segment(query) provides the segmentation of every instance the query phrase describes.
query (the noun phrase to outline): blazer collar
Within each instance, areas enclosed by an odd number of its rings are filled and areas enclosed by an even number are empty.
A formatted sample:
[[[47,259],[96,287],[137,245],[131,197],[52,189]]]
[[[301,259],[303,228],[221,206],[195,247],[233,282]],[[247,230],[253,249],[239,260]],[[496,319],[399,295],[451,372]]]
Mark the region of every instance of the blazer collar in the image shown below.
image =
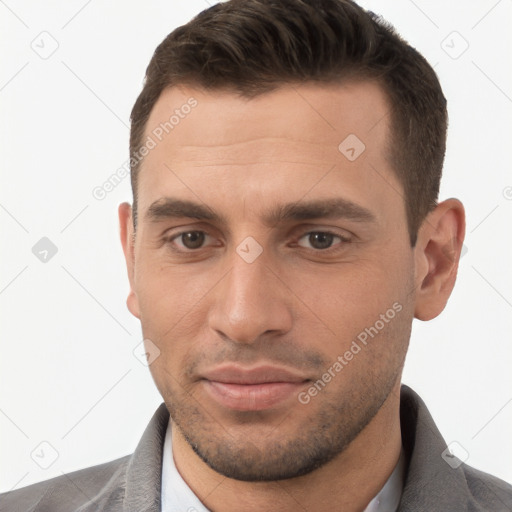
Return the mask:
[[[454,469],[443,457],[443,452],[447,449],[447,445],[422,399],[408,386],[402,384],[401,389],[400,416],[401,420],[402,442],[407,455],[408,464],[401,501],[397,512],[403,512],[415,510],[432,510],[432,504],[436,503],[436,510],[454,510],[462,512],[468,510],[471,502],[473,510],[480,510],[469,493],[463,464]]]
[[[162,403],[154,414],[128,464],[126,478],[125,496],[123,506],[123,510],[127,512],[160,512],[161,504],[162,453],[166,431],[169,419],[169,413],[164,402]]]

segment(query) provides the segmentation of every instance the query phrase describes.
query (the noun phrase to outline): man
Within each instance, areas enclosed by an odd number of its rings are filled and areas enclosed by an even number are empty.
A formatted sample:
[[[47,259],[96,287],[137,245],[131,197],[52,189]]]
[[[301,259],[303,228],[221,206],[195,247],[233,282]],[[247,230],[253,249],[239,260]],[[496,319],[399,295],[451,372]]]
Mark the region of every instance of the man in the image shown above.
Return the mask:
[[[79,510],[180,511],[317,511],[497,511],[512,510],[512,487],[453,459],[420,397],[400,382],[413,319],[430,320],[441,313],[453,289],[465,228],[464,208],[456,198],[437,202],[446,138],[446,103],[433,68],[384,23],[348,0],[235,0],[212,7],[169,35],[156,51],[148,68],[144,88],[133,108],[130,145],[133,204],[121,203],[118,215],[131,290],[126,304],[141,322],[150,370],[163,399],[133,455],[1,495],[0,510],[63,511]]]

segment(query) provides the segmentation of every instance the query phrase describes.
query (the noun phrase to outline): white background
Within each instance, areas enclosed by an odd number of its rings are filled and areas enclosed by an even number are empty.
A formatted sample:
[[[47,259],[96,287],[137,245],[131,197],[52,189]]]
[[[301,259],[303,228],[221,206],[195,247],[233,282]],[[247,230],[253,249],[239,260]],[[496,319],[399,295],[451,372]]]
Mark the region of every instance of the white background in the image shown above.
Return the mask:
[[[157,44],[174,29],[208,6],[205,0],[133,2],[2,0],[0,4],[1,63],[0,78],[1,159],[0,216],[1,229],[0,302],[1,325],[0,394],[0,491],[5,491],[132,453],[150,417],[161,401],[148,371],[132,353],[141,338],[140,325],[125,307],[128,284],[118,233],[117,204],[132,199],[128,177],[101,202],[91,192],[127,161],[129,112],[141,87],[144,71]],[[449,102],[450,130],[441,199],[456,195],[467,206],[467,254],[462,258],[457,286],[444,313],[433,322],[415,323],[403,380],[423,397],[447,442],[457,441],[469,454],[467,463],[512,482],[512,285],[510,227],[512,208],[510,161],[512,111],[511,42],[512,1],[364,0],[362,5],[382,14],[436,67]],[[57,245],[58,253],[45,264],[35,257],[31,248],[44,236]],[[43,60],[30,45],[46,53],[59,43],[55,53]]]

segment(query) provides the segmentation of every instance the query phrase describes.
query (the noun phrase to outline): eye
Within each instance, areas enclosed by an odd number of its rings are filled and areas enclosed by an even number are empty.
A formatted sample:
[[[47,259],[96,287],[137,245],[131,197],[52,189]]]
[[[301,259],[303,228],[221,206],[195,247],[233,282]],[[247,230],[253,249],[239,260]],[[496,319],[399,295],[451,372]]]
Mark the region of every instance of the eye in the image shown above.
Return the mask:
[[[298,240],[298,245],[302,247],[312,248],[316,250],[325,250],[331,248],[336,240],[340,242],[348,242],[349,240],[343,237],[330,232],[320,231],[307,233]]]
[[[207,239],[212,238],[208,234],[203,231],[193,230],[179,233],[175,235],[168,239],[169,243],[175,244],[182,249],[195,250],[201,248]]]

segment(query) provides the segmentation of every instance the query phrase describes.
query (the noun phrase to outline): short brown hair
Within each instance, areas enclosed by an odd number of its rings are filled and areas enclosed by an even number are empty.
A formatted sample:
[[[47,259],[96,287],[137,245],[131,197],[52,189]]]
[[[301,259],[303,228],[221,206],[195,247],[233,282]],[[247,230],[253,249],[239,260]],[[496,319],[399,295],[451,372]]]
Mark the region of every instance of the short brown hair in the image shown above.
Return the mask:
[[[164,89],[177,85],[196,85],[208,90],[230,89],[248,98],[271,91],[284,84],[311,82],[334,83],[349,79],[376,80],[387,94],[390,106],[391,139],[388,149],[390,161],[403,188],[411,246],[415,245],[418,229],[425,217],[437,203],[446,143],[447,115],[445,98],[435,72],[423,56],[403,40],[387,22],[349,0],[230,0],[207,9],[168,35],[157,48],[147,68],[144,86],[134,105],[131,115],[130,156],[135,230],[137,222],[137,185],[140,162],[133,157],[141,146],[147,121],[153,107]]]

